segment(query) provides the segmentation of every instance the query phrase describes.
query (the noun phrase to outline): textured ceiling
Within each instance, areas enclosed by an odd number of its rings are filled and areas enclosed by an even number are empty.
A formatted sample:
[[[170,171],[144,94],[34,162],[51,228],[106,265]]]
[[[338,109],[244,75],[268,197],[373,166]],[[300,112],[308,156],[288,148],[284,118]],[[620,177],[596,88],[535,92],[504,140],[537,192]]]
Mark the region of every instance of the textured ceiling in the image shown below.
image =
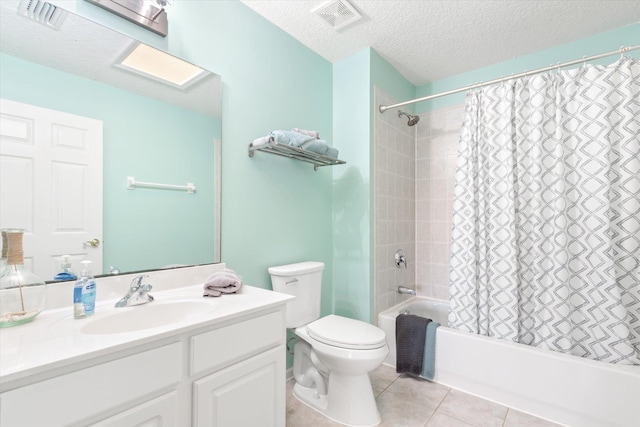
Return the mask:
[[[221,117],[221,103],[211,101],[221,99],[221,77],[213,73],[189,87],[181,90],[112,66],[137,42],[122,34],[71,13],[67,14],[59,31],[17,14],[19,0],[0,0],[0,52],[62,71],[107,84],[214,117]],[[42,80],[50,77],[43,74]]]
[[[416,86],[500,62],[640,21],[640,0],[601,0],[597,1],[575,0],[409,0],[401,1],[379,0],[349,0],[364,18],[336,32],[329,24],[310,12],[325,0],[242,0],[245,4],[329,61],[335,62],[367,47],[373,48]],[[584,54],[576,52],[578,58]]]

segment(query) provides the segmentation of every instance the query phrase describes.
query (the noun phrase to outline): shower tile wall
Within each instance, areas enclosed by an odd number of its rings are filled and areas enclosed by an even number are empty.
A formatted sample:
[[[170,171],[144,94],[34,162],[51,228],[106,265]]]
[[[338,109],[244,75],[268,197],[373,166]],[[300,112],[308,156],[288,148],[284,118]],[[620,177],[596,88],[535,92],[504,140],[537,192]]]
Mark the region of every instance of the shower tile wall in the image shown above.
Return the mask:
[[[415,138],[416,126],[408,127],[406,117],[398,118],[396,110],[390,110],[383,114],[375,113],[374,126],[374,277],[375,301],[375,321],[378,313],[407,299],[407,295],[399,295],[396,288],[400,285],[413,288],[416,282],[415,275],[416,258],[415,251],[416,222],[415,195],[415,175]],[[394,255],[397,249],[402,249],[408,261],[408,268],[397,269],[394,262]],[[377,87],[374,93],[376,105],[397,103]]]
[[[459,134],[465,106],[462,104],[422,114],[418,127],[416,150],[416,182],[415,186],[416,206],[416,287],[418,295],[445,300],[449,300],[449,260],[452,219],[453,191]]]

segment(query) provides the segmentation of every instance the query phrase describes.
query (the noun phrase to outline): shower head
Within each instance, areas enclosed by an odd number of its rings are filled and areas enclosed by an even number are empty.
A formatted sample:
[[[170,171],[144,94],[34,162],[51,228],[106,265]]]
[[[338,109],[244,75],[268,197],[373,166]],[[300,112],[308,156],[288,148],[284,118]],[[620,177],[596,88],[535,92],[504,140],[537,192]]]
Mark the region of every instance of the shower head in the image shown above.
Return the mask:
[[[408,119],[407,125],[409,126],[413,126],[419,122],[420,118],[418,115],[411,115],[400,110],[398,110],[398,117],[400,117],[403,115],[407,117]]]

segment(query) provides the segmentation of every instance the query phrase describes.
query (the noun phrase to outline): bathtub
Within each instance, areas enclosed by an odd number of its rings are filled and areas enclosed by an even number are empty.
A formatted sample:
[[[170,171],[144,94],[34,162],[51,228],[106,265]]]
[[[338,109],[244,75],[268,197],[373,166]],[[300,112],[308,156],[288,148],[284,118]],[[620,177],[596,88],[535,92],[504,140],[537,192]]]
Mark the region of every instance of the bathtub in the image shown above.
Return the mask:
[[[545,350],[511,342],[467,333],[442,326],[437,330],[436,345],[435,382],[457,389],[554,422],[574,427],[621,427],[640,426],[640,366],[610,364]],[[386,332],[390,353],[384,363],[395,368],[395,318],[399,313],[407,312],[431,318],[446,326],[448,302],[415,297],[378,314],[378,326]]]

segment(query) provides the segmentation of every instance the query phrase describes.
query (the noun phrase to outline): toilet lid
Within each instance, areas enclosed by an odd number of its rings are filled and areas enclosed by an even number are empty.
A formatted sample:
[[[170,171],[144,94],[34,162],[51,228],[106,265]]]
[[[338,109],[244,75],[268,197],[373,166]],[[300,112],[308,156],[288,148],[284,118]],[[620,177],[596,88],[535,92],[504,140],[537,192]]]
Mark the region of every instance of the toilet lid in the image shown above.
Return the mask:
[[[386,335],[382,330],[372,325],[365,322],[335,315],[328,315],[307,325],[307,331],[310,337],[323,343],[337,347],[351,349],[375,349],[384,346],[386,342]]]

